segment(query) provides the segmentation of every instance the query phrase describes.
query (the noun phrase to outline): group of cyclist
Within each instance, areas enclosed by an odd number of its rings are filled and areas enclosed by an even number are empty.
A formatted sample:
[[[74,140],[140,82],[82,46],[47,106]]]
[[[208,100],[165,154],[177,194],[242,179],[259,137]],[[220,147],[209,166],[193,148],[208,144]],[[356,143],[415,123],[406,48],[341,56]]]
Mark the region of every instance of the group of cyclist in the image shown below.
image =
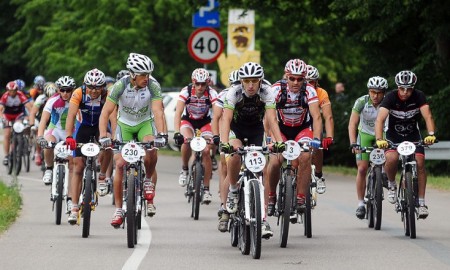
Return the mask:
[[[248,62],[229,74],[229,87],[218,93],[212,86],[210,74],[206,69],[198,68],[192,72],[191,83],[180,91],[174,119],[174,141],[181,149],[181,169],[178,181],[180,186],[185,186],[189,172],[188,167],[192,152],[186,141],[195,136],[197,130],[212,143],[205,148],[203,156],[204,176],[203,204],[211,203],[210,181],[212,176],[212,160],[209,153],[220,149],[220,178],[219,189],[221,205],[219,211],[219,231],[226,232],[231,214],[236,212],[238,201],[238,177],[241,166],[241,158],[233,153],[246,142],[250,145],[260,146],[267,145],[271,150],[268,163],[264,170],[265,206],[267,216],[275,215],[276,191],[285,148],[284,141],[293,140],[309,146],[311,151],[303,152],[293,164],[298,169],[297,180],[296,209],[300,214],[305,208],[307,189],[311,180],[311,169],[314,164],[317,193],[322,194],[326,189],[322,171],[323,149],[327,149],[333,144],[334,126],[330,100],[326,91],[319,86],[319,71],[314,66],[308,65],[301,59],[291,59],[285,64],[283,77],[273,84],[264,79],[264,68],[258,63]],[[119,72],[115,80],[94,67],[85,74],[82,85],[77,88],[74,78],[62,75],[55,83],[45,81],[44,77],[37,75],[28,98],[22,91],[26,84],[21,80],[9,82],[0,100],[0,117],[9,123],[28,117],[36,136],[37,148],[35,159],[37,166],[41,163],[40,148],[44,149],[45,172],[43,178],[44,184],[48,185],[52,183],[53,151],[47,144],[63,141],[74,152],[69,161],[70,174],[68,204],[68,223],[77,224],[81,186],[85,161],[77,143],[87,143],[94,137],[103,148],[98,177],[98,192],[102,197],[112,191],[115,201],[115,210],[110,224],[117,229],[123,222],[122,197],[123,168],[126,163],[120,153],[111,149],[113,140],[148,142],[161,139],[167,143],[167,132],[160,86],[156,79],[151,76],[154,66],[150,58],[143,54],[129,53],[125,69]],[[370,78],[367,85],[369,93],[357,99],[353,108],[348,127],[351,150],[356,153],[358,172],[356,180],[358,203],[356,216],[361,219],[365,217],[364,189],[368,166],[368,154],[360,152],[361,147],[376,145],[382,149],[406,140],[413,141],[422,140],[418,124],[420,114],[425,119],[428,135],[423,140],[425,144],[432,144],[436,141],[434,121],[424,93],[414,88],[418,78],[412,71],[401,71],[395,77],[397,89],[386,93],[388,87],[387,80],[378,76]],[[145,175],[143,182],[143,195],[148,203],[148,215],[153,216],[156,212],[154,201],[157,181],[156,166],[158,157],[155,149],[149,149],[144,159]],[[418,147],[416,152],[419,186],[417,207],[419,218],[426,218],[429,212],[425,202],[426,173],[424,167],[424,147]],[[396,185],[395,178],[398,154],[390,148],[386,152],[386,163],[385,167],[388,183],[388,202],[396,203]],[[273,236],[267,217],[263,217],[262,237],[267,238]],[[11,130],[5,125],[4,153],[9,154],[9,138]],[[109,190],[113,163],[115,170],[113,190]],[[2,162],[8,166],[8,155]]]

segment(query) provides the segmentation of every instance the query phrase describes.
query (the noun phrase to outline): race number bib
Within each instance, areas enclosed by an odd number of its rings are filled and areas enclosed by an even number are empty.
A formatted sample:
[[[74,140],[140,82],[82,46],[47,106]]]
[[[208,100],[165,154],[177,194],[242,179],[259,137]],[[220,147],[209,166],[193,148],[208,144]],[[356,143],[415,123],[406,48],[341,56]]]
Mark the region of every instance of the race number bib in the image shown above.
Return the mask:
[[[97,144],[93,143],[85,143],[87,144],[83,144],[83,145],[81,148],[81,152],[84,156],[88,157],[92,157],[96,156],[100,152],[100,148]]]
[[[202,137],[195,137],[191,139],[190,146],[193,151],[199,152],[204,150],[207,144],[205,139]]]
[[[416,149],[416,147],[413,143],[408,141],[403,141],[405,142],[400,143],[397,148],[397,152],[401,155],[406,155],[404,156],[410,155],[414,153]]]
[[[70,156],[72,152],[67,144],[66,146],[64,141],[60,141],[62,142],[57,143],[54,149],[54,154],[58,157],[62,159],[66,159],[69,155]]]
[[[261,153],[256,151],[252,151],[252,152],[247,153],[245,159],[245,164],[248,170],[255,173],[258,172],[262,171],[264,169],[266,162],[265,156]]]
[[[377,165],[381,165],[385,163],[386,159],[385,157],[384,150],[380,149],[374,149],[370,154],[370,160],[373,164]]]
[[[296,141],[292,140],[289,140],[285,142],[286,149],[285,150],[282,154],[283,157],[288,160],[294,160],[298,158],[301,152],[301,150],[300,146]]]
[[[145,156],[145,149],[133,142],[129,142],[123,146],[121,152],[122,156],[126,162],[132,163],[138,161],[141,157]]]

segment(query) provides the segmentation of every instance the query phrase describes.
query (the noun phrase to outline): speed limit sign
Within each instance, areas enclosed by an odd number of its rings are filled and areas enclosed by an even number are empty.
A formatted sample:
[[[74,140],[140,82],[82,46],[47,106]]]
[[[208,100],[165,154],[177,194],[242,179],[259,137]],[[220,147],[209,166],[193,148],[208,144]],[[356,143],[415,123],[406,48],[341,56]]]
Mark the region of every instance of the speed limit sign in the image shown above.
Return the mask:
[[[212,28],[208,27],[203,27],[195,30],[190,36],[188,42],[188,49],[191,56],[197,61],[201,63],[207,64],[216,61],[222,52],[224,48],[224,43],[223,38],[218,31]]]

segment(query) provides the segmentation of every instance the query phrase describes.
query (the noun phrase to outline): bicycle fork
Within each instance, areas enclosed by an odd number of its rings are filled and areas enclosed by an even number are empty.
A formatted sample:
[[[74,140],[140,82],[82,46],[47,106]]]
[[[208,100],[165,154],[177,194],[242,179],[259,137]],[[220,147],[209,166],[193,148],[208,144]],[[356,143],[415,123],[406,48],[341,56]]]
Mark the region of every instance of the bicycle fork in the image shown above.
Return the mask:
[[[68,164],[66,163],[58,163],[54,166],[53,170],[53,174],[52,178],[53,178],[52,184],[51,191],[52,200],[55,201],[57,197],[62,195],[64,200],[66,197],[67,199],[68,187],[69,176],[68,169]],[[58,194],[57,191],[58,174],[57,176],[58,168],[62,166],[64,169],[64,174],[65,172],[63,187],[63,194]]]
[[[260,188],[260,195],[261,215],[261,219],[265,219],[265,212],[264,191],[264,186],[262,185],[262,181],[261,177],[258,179],[245,180],[246,184],[244,185],[245,211],[245,216],[247,225],[249,223],[251,218],[250,215],[250,182],[253,181],[257,181],[258,184]]]

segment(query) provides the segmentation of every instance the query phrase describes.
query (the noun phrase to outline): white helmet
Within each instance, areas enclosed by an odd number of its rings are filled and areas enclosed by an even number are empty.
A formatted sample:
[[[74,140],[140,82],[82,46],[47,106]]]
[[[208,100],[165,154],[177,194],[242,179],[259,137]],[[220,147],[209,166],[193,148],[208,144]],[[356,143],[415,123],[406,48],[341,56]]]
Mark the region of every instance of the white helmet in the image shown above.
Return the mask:
[[[240,83],[239,82],[239,71],[237,70],[233,70],[235,71],[232,71],[229,75],[228,79],[230,84]]]
[[[311,65],[307,65],[307,71],[306,80],[318,80],[320,76],[317,68]]]
[[[121,70],[117,73],[116,78],[117,82],[119,80],[123,77],[129,75],[129,71],[127,70]]]
[[[105,85],[106,81],[105,80],[105,74],[101,71],[95,68],[87,72],[84,78],[84,84],[88,85],[89,86],[101,86]]]
[[[193,83],[209,83],[210,81],[210,75],[208,71],[206,69],[202,68],[198,68],[194,70],[191,77]]]
[[[57,92],[58,88],[56,84],[52,82],[48,82],[44,84],[44,92],[47,98],[51,97],[52,96]]]
[[[153,63],[149,57],[141,54],[134,53],[130,53],[128,58],[126,67],[130,70],[130,72],[139,74],[146,73],[150,73],[153,71],[154,67]]]
[[[417,76],[411,71],[406,70],[398,73],[395,77],[395,81],[398,87],[414,87],[417,81]]]
[[[368,80],[367,87],[369,89],[375,89],[382,90],[384,91],[388,89],[388,83],[386,79],[382,77],[378,76],[374,76],[376,77],[372,77]]]
[[[285,73],[289,75],[297,75],[305,77],[307,74],[307,66],[305,62],[299,59],[292,59],[288,61],[285,66]]]
[[[63,76],[59,78],[55,83],[59,89],[64,88],[69,88],[74,89],[76,86],[75,81],[72,77],[68,76]]]
[[[264,78],[264,71],[262,67],[262,66],[257,63],[251,62],[247,62],[239,68],[239,74],[238,74],[240,79],[249,78]]]

